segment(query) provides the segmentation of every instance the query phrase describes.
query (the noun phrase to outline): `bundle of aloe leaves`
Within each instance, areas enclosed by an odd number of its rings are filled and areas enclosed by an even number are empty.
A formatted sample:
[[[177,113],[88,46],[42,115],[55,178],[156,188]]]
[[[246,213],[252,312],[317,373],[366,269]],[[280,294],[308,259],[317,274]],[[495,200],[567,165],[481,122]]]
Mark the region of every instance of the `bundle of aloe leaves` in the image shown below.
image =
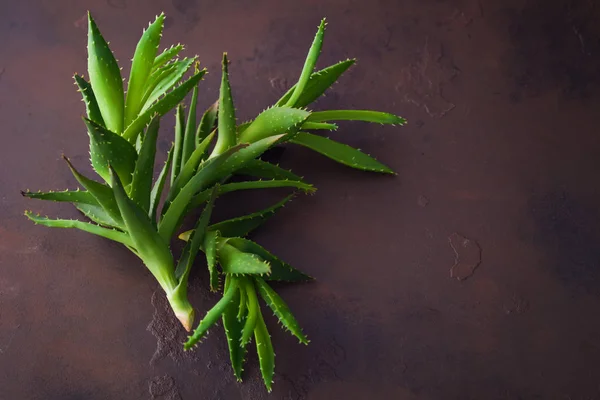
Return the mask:
[[[184,46],[176,45],[159,52],[165,16],[161,14],[144,31],[133,56],[126,90],[119,65],[92,17],[88,12],[88,80],[76,74],[74,78],[87,108],[83,120],[89,137],[91,164],[99,178],[86,177],[65,157],[69,169],[81,187],[74,190],[22,193],[29,198],[71,203],[89,220],[52,219],[26,210],[25,215],[36,224],[58,228],[74,228],[121,243],[138,257],[161,286],[175,315],[187,331],[191,331],[194,321],[194,311],[187,294],[190,273],[201,253],[208,268],[210,290],[223,293],[221,299],[205,315],[183,345],[187,351],[198,344],[212,326],[221,320],[227,339],[234,376],[241,381],[247,346],[254,339],[265,386],[271,392],[274,373],[274,351],[261,309],[259,298],[270,308],[283,327],[305,345],[309,341],[286,304],[269,284],[276,281],[291,282],[309,281],[311,277],[287,264],[247,237],[287,202],[293,194],[266,209],[224,221],[213,222],[211,216],[216,199],[223,194],[243,190],[287,187],[310,193],[316,189],[292,172],[261,159],[262,155],[274,146],[286,143],[304,146],[352,168],[393,175],[391,169],[358,150],[309,131],[328,131],[338,128],[332,121],[351,120],[403,125],[405,119],[388,113],[366,110],[310,111],[307,107],[322,95],[356,60],[346,60],[317,71],[315,67],[323,42],[325,22],[321,22],[297,82],[274,104],[252,120],[238,124],[229,80],[227,54],[223,54],[222,73],[219,99],[197,119],[198,87],[207,70],[199,70],[197,58],[179,58]],[[155,178],[155,164],[161,117],[173,110],[175,114],[174,138],[164,164]],[[182,231],[183,219],[201,208],[201,212],[194,229]],[[171,249],[171,241],[177,236],[187,243],[177,259]],[[186,115],[183,101],[192,93]],[[190,78],[183,78],[193,69]]]

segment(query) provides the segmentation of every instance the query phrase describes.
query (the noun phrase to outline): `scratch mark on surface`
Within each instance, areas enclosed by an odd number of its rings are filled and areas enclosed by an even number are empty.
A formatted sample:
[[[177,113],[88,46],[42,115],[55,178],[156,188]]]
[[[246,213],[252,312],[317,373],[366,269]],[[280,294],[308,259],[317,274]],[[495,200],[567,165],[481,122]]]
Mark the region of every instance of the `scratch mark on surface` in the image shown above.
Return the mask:
[[[481,248],[475,241],[462,236],[457,233],[453,233],[448,239],[451,247],[455,254],[455,260],[453,265],[450,270],[450,277],[455,278],[460,281],[464,280],[472,275],[481,262]]]
[[[443,86],[455,78],[460,72],[451,59],[444,54],[443,46],[439,44],[433,55],[430,49],[429,37],[427,37],[422,49],[419,54],[419,58],[416,62],[412,63],[400,71],[401,80],[396,86],[396,90],[403,93],[403,100],[408,103],[411,103],[419,107],[423,107],[427,114],[434,118],[441,118],[456,107],[454,103],[448,101],[443,95]]]
[[[181,400],[182,398],[180,394],[175,381],[174,378],[168,375],[154,377],[149,383],[149,392],[152,400],[162,399],[163,400]]]

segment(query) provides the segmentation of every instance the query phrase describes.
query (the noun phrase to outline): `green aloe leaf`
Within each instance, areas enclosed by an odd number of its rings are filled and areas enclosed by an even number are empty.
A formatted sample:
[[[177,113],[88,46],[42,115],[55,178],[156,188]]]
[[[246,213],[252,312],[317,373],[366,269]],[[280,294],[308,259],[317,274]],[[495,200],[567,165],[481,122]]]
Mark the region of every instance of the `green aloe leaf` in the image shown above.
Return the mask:
[[[88,11],[88,71],[91,85],[104,121],[106,128],[119,134],[123,131],[124,117],[124,99],[123,84],[119,67],[116,60],[107,43],[103,37],[90,13]]]
[[[317,190],[314,186],[301,181],[285,180],[260,180],[256,181],[237,182],[225,184],[220,187],[220,194],[223,194],[235,191],[243,190],[291,187],[300,189],[308,193],[313,193]],[[209,192],[205,190],[196,195],[191,201],[190,206],[192,208],[198,207],[207,200]]]
[[[294,91],[289,99],[286,103],[287,106],[292,107],[296,106],[297,101],[306,87],[314,69],[322,48],[325,26],[325,19],[323,19],[320,24],[308,54],[299,79]]]
[[[160,68],[167,63],[177,56],[184,48],[184,46],[180,44],[176,44],[178,45],[173,45],[167,49],[166,49],[160,54],[155,58],[154,63],[152,69],[153,72]]]
[[[83,214],[92,221],[99,225],[112,228],[117,228],[121,229],[120,225],[100,206],[81,203],[75,203],[74,206]]]
[[[92,180],[79,173],[76,169],[66,157],[64,157],[73,175],[76,179],[87,191],[93,195],[97,202],[106,212],[110,217],[120,225],[122,225],[123,221],[120,214],[119,209],[110,187],[104,184]]]
[[[269,180],[267,181],[257,181],[239,182],[227,183],[221,186],[219,190],[219,194],[223,194],[233,192],[240,190],[263,189],[277,187],[298,187],[299,185],[306,189],[307,192],[312,193],[315,189],[314,187],[308,188],[309,184],[303,182],[280,180]],[[207,201],[210,192],[207,189],[195,195],[190,204],[190,208],[194,208],[199,207]]]
[[[318,123],[335,120],[346,120],[370,122],[384,124],[395,124],[404,125],[407,121],[403,118],[389,113],[367,110],[330,110],[326,111],[322,111],[314,112],[307,118],[307,122]]]
[[[291,312],[287,304],[283,300],[263,279],[256,277],[255,279],[255,283],[261,296],[265,302],[272,310],[283,326],[299,340],[303,344],[308,345],[308,340],[297,321]]]
[[[274,164],[257,159],[248,162],[244,167],[237,170],[236,174],[252,176],[258,178],[280,180],[302,181],[302,178],[290,171],[284,169]]]
[[[144,94],[146,83],[151,73],[158,50],[163,29],[165,16],[162,12],[156,19],[143,33],[137,45],[132,62],[125,103],[125,126],[128,126],[137,116],[142,106],[142,99]]]
[[[121,136],[106,129],[92,121],[84,118],[90,140],[90,152],[92,165],[97,173],[107,182],[110,180],[109,167],[109,163],[116,170],[121,180],[127,185],[131,183],[137,157],[137,153],[135,147],[124,139]]]
[[[230,149],[224,153],[202,164],[195,175],[190,180],[179,192],[169,205],[168,209],[164,213],[159,225],[159,230],[160,236],[166,240],[170,239],[178,228],[191,200],[196,193],[204,189],[211,180],[218,168],[227,161],[227,159],[244,147],[244,145],[238,145]]]
[[[356,60],[352,59],[348,59],[320,70],[311,74],[310,78],[301,94],[295,102],[295,107],[301,108],[307,106],[324,94],[327,89],[331,87],[348,68],[355,64]],[[282,97],[276,104],[276,106],[282,106],[287,103],[296,89],[297,85],[293,85]]]
[[[393,170],[366,154],[349,146],[332,140],[327,138],[303,132],[299,132],[290,142],[304,146],[318,152],[323,155],[344,165],[360,170],[391,174],[396,174]]]
[[[197,103],[198,97],[198,86],[195,86],[192,92],[192,98],[190,103],[183,142],[181,162],[181,167],[182,169],[192,154],[196,146],[195,139]],[[198,71],[197,64],[195,70],[196,74]]]
[[[253,121],[254,120],[250,120],[238,125],[236,129],[237,129],[237,133],[238,137],[250,126]]]
[[[229,148],[236,144],[236,123],[235,110],[228,74],[228,66],[227,53],[224,53],[222,61],[222,77],[220,90],[219,105],[218,130],[217,142],[213,151],[213,155],[221,154]]]
[[[156,145],[160,124],[160,120],[157,116],[150,123],[143,138],[143,140],[133,175],[130,194],[133,201],[137,203],[147,214],[150,208],[153,174],[156,150]]]
[[[59,202],[64,202],[81,203],[93,205],[98,205],[98,203],[94,196],[88,191],[83,191],[78,189],[76,190],[69,190],[54,192],[53,191],[47,192],[39,192],[21,191],[22,196],[34,199],[45,200]]]
[[[243,291],[237,290],[232,301],[225,309],[222,316],[223,327],[227,338],[231,364],[237,381],[241,382],[242,380],[243,365],[246,352],[246,347],[240,346],[241,337],[244,321],[237,318],[237,313],[245,299],[242,299],[241,293],[246,293]],[[225,279],[230,279],[229,276]]]
[[[225,290],[223,296],[214,307],[209,310],[205,316],[200,322],[197,328],[184,344],[184,349],[188,350],[195,346],[204,336],[208,330],[215,324],[233,300],[238,289],[238,282],[235,277],[231,277],[231,281],[226,291]]]
[[[217,231],[208,231],[205,236],[204,245],[204,249],[207,261],[208,268],[210,277],[210,290],[214,292],[218,290],[219,284],[219,279],[218,272],[216,267],[217,261],[217,244],[221,234]]]
[[[176,289],[183,296],[187,296],[187,288],[189,275],[192,265],[197,254],[203,244],[210,219],[219,188],[215,186],[212,191],[211,198],[205,207],[195,227],[190,239],[187,243],[178,262],[175,272],[176,279],[178,280],[178,285]]]
[[[239,345],[241,347],[245,347],[250,341],[252,337],[260,311],[260,307],[256,293],[256,290],[252,281],[246,277],[240,278],[240,287],[245,294],[248,313],[242,332]]]
[[[172,163],[173,149],[173,144],[168,153],[166,162],[165,162],[153,187],[151,192],[149,210],[150,208],[150,217],[152,221],[156,221],[156,216],[158,207],[165,184],[167,175]]]
[[[159,84],[163,85],[167,85],[167,81],[175,74],[174,70],[183,63],[191,63],[189,59],[185,58],[184,60],[177,61],[168,64],[159,68],[151,73],[147,80],[143,97],[141,102],[142,106],[146,104],[148,99],[153,92]]]
[[[226,243],[217,248],[218,259],[224,273],[233,274],[269,274],[271,270],[269,264],[254,254],[249,253],[245,253]]]
[[[174,262],[168,244],[156,231],[146,212],[136,205],[127,195],[117,175],[111,167],[111,184],[115,198],[127,229],[129,233],[141,259],[160,284],[165,291],[171,290],[176,287],[176,282],[174,274]]]
[[[98,124],[104,126],[105,124],[92,88],[90,83],[85,80],[82,76],[75,74],[74,78],[79,90],[82,94],[82,99],[85,104],[87,117]]]
[[[46,217],[42,217],[38,215],[34,215],[31,211],[26,211],[25,215],[36,224],[42,225],[47,227],[60,228],[74,228],[121,243],[129,247],[133,247],[133,242],[127,234],[117,230],[106,228],[93,224],[76,220],[64,219],[50,219]]]
[[[209,229],[220,231],[224,237],[242,237],[247,235],[252,231],[257,228],[284,206],[287,202],[293,198],[293,194],[288,196],[281,201],[271,206],[257,212],[224,221],[211,225]]]
[[[171,187],[174,183],[179,174],[181,167],[181,162],[182,156],[184,135],[185,129],[185,123],[183,111],[183,105],[179,104],[176,111],[175,140],[174,146],[173,161],[171,172]]]
[[[259,364],[264,383],[268,392],[272,391],[273,380],[275,364],[275,355],[269,333],[263,319],[262,314],[259,312],[254,331],[257,351],[259,359]]]
[[[185,58],[182,60],[176,61],[163,67],[152,74],[148,81],[144,94],[141,101],[141,111],[143,112],[152,106],[156,100],[162,96],[178,82],[179,82],[194,62],[195,58]]]
[[[301,282],[315,280],[312,277],[294,268],[281,260],[256,243],[248,239],[236,237],[228,240],[228,243],[243,252],[255,254],[268,262],[271,267],[271,274],[265,279],[269,281],[296,282]]]
[[[332,123],[316,122],[307,121],[302,124],[302,129],[311,130],[331,130],[329,131],[337,130],[338,126],[337,125]]]
[[[237,315],[237,319],[238,321],[242,321],[246,318],[247,314],[247,296],[245,291],[244,290],[240,290],[240,298],[238,311]],[[238,338],[238,343],[239,343],[241,339],[241,335],[239,339]]]
[[[209,183],[214,183],[228,177],[239,169],[244,167],[247,163],[263,154],[267,150],[284,137],[280,135],[278,136],[273,136],[262,139],[249,145],[245,144],[243,148],[237,152],[234,156],[229,158],[224,164],[220,166],[213,176],[213,180]]]
[[[122,136],[130,142],[135,142],[136,137],[149,122],[155,114],[162,116],[171,110],[181,102],[185,97],[202,78],[206,72],[206,68],[199,72],[171,91],[140,114],[125,130]]]
[[[214,137],[214,133],[212,133],[194,150],[174,181],[170,190],[168,201],[171,201],[177,194],[185,184],[187,184],[195,173],[202,160],[202,158],[205,154],[207,149]]]
[[[196,146],[200,145],[208,135],[212,132],[215,127],[215,123],[217,116],[218,110],[218,106],[219,102],[215,101],[204,113],[196,132]]]
[[[272,107],[260,113],[252,123],[239,135],[239,143],[253,143],[257,141],[271,136],[289,134],[295,133],[309,116],[310,112],[304,110],[287,107]],[[221,113],[219,113],[219,122],[221,119]]]

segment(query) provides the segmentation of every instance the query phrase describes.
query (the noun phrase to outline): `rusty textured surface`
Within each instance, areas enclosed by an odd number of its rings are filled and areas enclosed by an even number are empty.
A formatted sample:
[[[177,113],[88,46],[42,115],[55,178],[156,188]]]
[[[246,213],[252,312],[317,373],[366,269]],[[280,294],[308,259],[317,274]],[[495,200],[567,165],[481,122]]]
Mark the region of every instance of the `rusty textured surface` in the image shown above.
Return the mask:
[[[327,15],[330,23],[320,66],[354,56],[360,61],[320,104],[330,107],[369,107],[401,114],[411,121],[405,129],[345,123],[333,136],[370,152],[400,172],[395,179],[349,171],[305,150],[289,147],[282,156],[282,165],[295,169],[320,188],[316,196],[299,198],[256,235],[256,240],[315,277],[318,283],[280,288],[313,343],[301,347],[270,319],[277,356],[275,389],[270,399],[600,399],[600,189],[594,172],[600,168],[598,124],[600,69],[600,7],[593,1],[494,0],[410,1],[294,1],[106,0],[89,5],[120,59],[132,53],[142,26],[163,9],[168,15],[164,42],[186,42],[189,54],[197,53],[211,72],[201,89],[203,107],[212,103],[218,90],[220,52],[229,51],[234,95],[242,119],[261,110],[295,79],[319,19]],[[0,399],[266,399],[254,357],[247,368],[244,385],[232,380],[224,336],[215,330],[195,353],[183,356],[174,343],[182,333],[170,331],[161,299],[153,298],[156,284],[132,255],[112,243],[82,233],[36,227],[21,216],[24,208],[75,218],[76,212],[67,206],[24,200],[18,190],[74,187],[74,181],[60,159],[63,152],[82,168],[87,165],[87,139],[79,116],[84,109],[71,82],[71,73],[85,71],[85,3],[71,0],[3,2],[0,24],[0,117],[4,145],[0,150]],[[456,257],[448,239],[455,232],[479,244],[482,263],[462,282],[449,276]],[[206,292],[206,273],[194,276],[193,302],[201,311],[216,300]],[[263,200],[254,195],[243,206],[249,208]],[[164,131],[161,143],[163,151],[169,140]]]

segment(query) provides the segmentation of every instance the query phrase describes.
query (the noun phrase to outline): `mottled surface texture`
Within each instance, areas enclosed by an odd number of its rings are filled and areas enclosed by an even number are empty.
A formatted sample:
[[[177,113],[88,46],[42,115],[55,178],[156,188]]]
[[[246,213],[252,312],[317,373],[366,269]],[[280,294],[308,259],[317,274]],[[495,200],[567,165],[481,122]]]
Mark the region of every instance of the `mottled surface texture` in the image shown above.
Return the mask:
[[[277,355],[274,391],[269,398],[264,391],[253,353],[243,385],[233,381],[222,328],[215,329],[194,354],[184,354],[173,343],[182,340],[182,331],[172,331],[163,298],[153,298],[157,285],[135,257],[117,245],[80,232],[36,227],[21,214],[25,208],[53,215],[77,217],[73,207],[22,199],[20,189],[59,189],[76,186],[60,155],[66,153],[81,170],[89,172],[87,138],[80,116],[85,111],[70,76],[86,70],[85,2],[70,0],[3,2],[0,17],[0,120],[2,136],[0,183],[0,399],[88,400],[135,399],[600,399],[600,184],[594,172],[600,169],[598,118],[600,95],[600,4],[586,0],[413,0],[333,1],[225,0],[112,0],[89,2],[97,21],[121,61],[130,58],[142,29],[160,10],[168,13],[164,43],[183,41],[211,72],[200,88],[203,110],[217,98],[221,52],[228,51],[233,92],[241,121],[273,102],[296,77],[321,16],[330,18],[320,68],[350,56],[360,61],[320,104],[332,108],[371,108],[400,114],[410,121],[405,129],[344,122],[333,137],[366,150],[399,172],[395,179],[351,171],[300,147],[287,148],[280,156],[284,166],[293,168],[320,189],[315,196],[300,196],[254,236],[257,241],[318,279],[316,283],[278,288],[313,342],[305,348],[268,318]],[[481,262],[466,280],[452,278],[449,272],[457,258],[448,238],[455,233],[479,246]],[[218,203],[218,215],[236,214],[273,201],[281,192],[228,198]],[[207,273],[199,268],[193,279],[192,302],[202,314],[217,298],[207,292]],[[170,140],[165,129],[158,144],[164,152]],[[170,115],[163,123],[165,128],[175,120]]]

